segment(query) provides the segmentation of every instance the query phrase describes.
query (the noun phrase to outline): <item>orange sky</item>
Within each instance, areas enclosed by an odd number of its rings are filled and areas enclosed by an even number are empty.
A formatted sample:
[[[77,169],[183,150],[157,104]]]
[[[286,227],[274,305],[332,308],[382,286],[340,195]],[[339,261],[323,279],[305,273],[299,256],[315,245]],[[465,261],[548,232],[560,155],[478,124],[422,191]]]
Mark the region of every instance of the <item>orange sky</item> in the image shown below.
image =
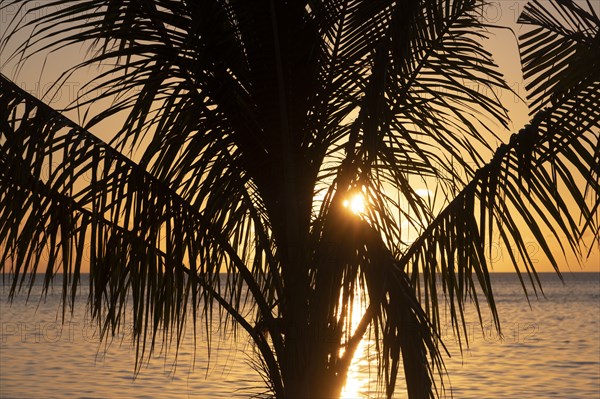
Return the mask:
[[[504,73],[509,86],[522,98],[526,97],[518,53],[517,36],[521,30],[516,21],[526,1],[493,1],[482,9],[483,18],[489,23],[502,25],[512,29],[493,29],[494,38],[484,45],[494,54],[496,60]],[[52,82],[56,81],[66,67],[77,64],[85,55],[85,48],[70,47],[68,50],[46,55],[38,55],[30,59],[20,72],[16,73],[13,62],[4,65],[11,48],[0,55],[0,72],[12,79],[21,87],[39,98],[52,86]],[[89,77],[88,73],[81,72],[69,78],[53,99],[46,97],[45,101],[55,108],[59,109],[66,106],[77,97],[78,92]],[[511,133],[517,130],[529,121],[527,105],[516,96],[510,93],[502,93],[502,98],[510,109],[512,124],[511,130],[499,136],[508,138]],[[575,258],[570,256],[565,260],[558,258],[564,271],[600,271],[600,252],[597,245],[590,257],[580,267]],[[499,245],[491,244],[490,259],[495,271],[509,271],[513,268],[504,266],[506,259],[506,249]],[[532,241],[528,246],[530,253],[538,262],[539,271],[550,271],[551,269],[547,262],[542,258],[537,244]],[[104,140],[110,139],[117,125],[107,122],[97,127],[92,131]],[[0,16],[0,36],[14,15],[8,8]],[[68,116],[75,121],[79,121],[79,114],[72,112]],[[600,2],[595,2],[597,13],[600,9]]]

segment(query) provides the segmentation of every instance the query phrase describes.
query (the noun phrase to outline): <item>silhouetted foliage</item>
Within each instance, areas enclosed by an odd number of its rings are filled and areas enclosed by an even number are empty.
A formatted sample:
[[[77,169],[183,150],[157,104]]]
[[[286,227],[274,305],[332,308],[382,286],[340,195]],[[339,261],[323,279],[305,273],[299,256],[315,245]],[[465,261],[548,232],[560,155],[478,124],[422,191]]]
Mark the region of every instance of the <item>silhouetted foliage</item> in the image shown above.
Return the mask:
[[[2,7],[20,7],[29,18],[15,17],[1,43],[2,53],[21,31],[34,31],[12,56],[24,64],[31,55],[83,42],[93,50],[86,61],[65,73],[57,87],[74,71],[90,65],[104,65],[71,108],[84,107],[111,98],[103,110],[78,125],[0,76],[0,219],[1,271],[12,273],[12,294],[33,284],[36,272],[44,272],[44,288],[62,271],[65,310],[75,299],[82,267],[90,266],[90,310],[106,338],[131,321],[137,345],[137,365],[160,344],[179,343],[187,320],[207,328],[218,314],[226,331],[242,328],[257,345],[257,365],[271,394],[278,398],[338,397],[359,343],[368,333],[375,338],[379,386],[391,399],[402,367],[410,399],[432,398],[444,394],[440,314],[447,308],[456,334],[465,337],[465,306],[485,301],[500,329],[485,251],[495,236],[504,246],[525,288],[524,276],[540,286],[526,241],[532,236],[558,273],[557,251],[581,253],[583,235],[599,242],[598,210],[600,187],[600,63],[599,20],[589,3],[582,7],[568,0],[528,4],[520,20],[532,28],[521,36],[522,59],[532,112],[532,122],[494,150],[490,142],[503,142],[494,132],[508,126],[506,109],[491,92],[508,89],[491,57],[481,44],[487,28],[477,15],[482,3],[476,0],[316,1],[57,0],[44,2],[6,1]],[[100,122],[123,112],[127,116],[109,144],[88,132]],[[352,195],[362,195],[368,205],[363,213],[353,214],[344,204]],[[427,200],[416,191],[423,185],[432,192]]]

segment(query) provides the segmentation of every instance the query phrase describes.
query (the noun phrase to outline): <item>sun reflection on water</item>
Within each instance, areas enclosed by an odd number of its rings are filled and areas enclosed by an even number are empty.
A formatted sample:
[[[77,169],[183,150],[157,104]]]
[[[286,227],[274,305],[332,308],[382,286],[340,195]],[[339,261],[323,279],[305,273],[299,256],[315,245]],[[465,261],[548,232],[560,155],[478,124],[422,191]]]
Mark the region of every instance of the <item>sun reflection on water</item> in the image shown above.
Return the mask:
[[[341,394],[341,399],[355,399],[364,398],[365,393],[369,390],[370,381],[369,380],[369,373],[363,369],[368,366],[368,360],[367,351],[369,339],[365,336],[356,349],[355,353],[348,371],[346,383]],[[352,312],[350,320],[350,329],[354,334],[366,309],[362,290],[358,290],[355,294],[352,306]]]
[[[366,340],[362,340],[358,347],[352,363],[349,369],[346,384],[342,390],[341,399],[354,399],[363,398],[362,394],[368,389],[369,381],[365,376],[366,374],[360,370],[361,360],[365,358],[365,354]]]

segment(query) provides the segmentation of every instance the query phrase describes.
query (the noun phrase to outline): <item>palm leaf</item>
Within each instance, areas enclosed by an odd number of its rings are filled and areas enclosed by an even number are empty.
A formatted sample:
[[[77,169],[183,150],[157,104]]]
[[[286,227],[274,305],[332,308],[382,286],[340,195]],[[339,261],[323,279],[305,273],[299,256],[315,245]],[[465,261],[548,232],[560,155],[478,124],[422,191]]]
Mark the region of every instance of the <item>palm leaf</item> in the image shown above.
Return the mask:
[[[556,269],[558,265],[548,234],[561,245],[563,252],[576,251],[585,232],[598,239],[598,76],[592,55],[597,53],[597,15],[563,0],[556,6],[567,18],[557,18],[533,2],[522,18],[537,27],[524,37],[523,59],[534,109],[532,123],[494,151],[488,142],[497,138],[492,122],[506,126],[506,111],[492,91],[508,89],[489,54],[479,45],[487,28],[476,19],[480,1],[335,1],[331,2],[157,1],[57,0],[30,7],[31,2],[10,1],[5,6],[20,5],[30,18],[12,21],[14,28],[0,43],[2,51],[20,30],[33,29],[30,39],[18,47],[13,57],[23,64],[35,52],[52,51],[77,43],[91,45],[90,58],[63,75],[61,82],[79,68],[101,64],[105,66],[71,108],[111,99],[111,105],[82,123],[86,129],[123,113],[128,116],[108,146],[2,78],[0,92],[2,107],[0,225],[3,271],[12,262],[13,294],[28,272],[46,268],[46,288],[60,265],[65,275],[64,298],[74,298],[82,260],[89,253],[93,276],[90,304],[107,332],[124,324],[126,301],[130,292],[140,357],[152,351],[159,327],[180,337],[189,305],[195,322],[198,312],[210,323],[213,299],[227,318],[245,329],[258,346],[269,383],[276,395],[315,395],[321,385],[335,381],[330,392],[340,388],[355,348],[371,325],[379,343],[379,375],[388,397],[392,397],[401,359],[415,367],[404,371],[410,398],[433,397],[437,388],[434,373],[443,370],[439,336],[441,307],[446,298],[456,333],[462,334],[465,306],[483,296],[498,322],[484,249],[496,233],[518,271],[524,266],[531,281],[536,281],[535,265],[527,249],[527,235],[533,236]],[[372,205],[365,217],[350,217],[341,206],[346,194],[362,192]],[[350,328],[353,297],[358,288],[368,293],[368,307],[355,332]],[[414,189],[416,179],[441,192],[441,202],[427,203]],[[401,238],[403,220],[422,234],[411,246]],[[254,313],[243,313],[247,287]],[[568,51],[540,51],[566,44]],[[549,65],[560,65],[559,72],[548,72]],[[318,191],[326,192],[322,201],[313,198]],[[264,325],[270,338],[257,332]],[[121,155],[129,152],[138,164]]]
[[[63,274],[63,299],[71,304],[75,299],[83,257],[90,260],[90,300],[92,315],[103,323],[102,331],[115,333],[122,324],[130,294],[132,302],[133,333],[137,339],[139,361],[146,355],[146,340],[151,345],[148,355],[152,353],[159,329],[164,331],[163,342],[169,342],[171,333],[179,338],[185,324],[189,300],[195,325],[198,307],[205,313],[212,311],[212,298],[229,306],[220,308],[261,341],[261,337],[253,333],[254,323],[240,316],[243,304],[241,290],[220,284],[219,273],[224,269],[246,283],[269,316],[270,308],[264,301],[273,285],[254,270],[248,269],[240,256],[236,239],[225,234],[180,197],[135,164],[78,126],[30,96],[1,76],[0,97],[3,111],[2,120],[2,218],[0,242],[2,246],[2,271],[14,273],[11,296],[29,273],[32,286],[39,267],[45,268],[45,288],[60,268]],[[259,346],[272,353],[263,339]],[[12,270],[7,269],[10,257],[14,266]]]
[[[586,229],[597,241],[598,233],[598,204],[600,200],[598,181],[598,144],[600,137],[600,80],[596,74],[585,69],[577,71],[578,78],[561,81],[559,98],[546,93],[544,98],[551,99],[551,104],[543,103],[547,108],[536,113],[530,124],[512,136],[509,143],[501,145],[490,162],[477,171],[474,178],[436,218],[416,242],[403,256],[403,267],[409,267],[415,284],[421,271],[424,284],[423,296],[431,318],[439,326],[439,297],[437,281],[441,281],[444,294],[448,297],[451,314],[456,330],[460,330],[465,304],[468,299],[478,304],[478,286],[489,304],[495,321],[499,325],[488,275],[489,267],[484,251],[496,231],[519,275],[523,266],[532,283],[539,286],[534,260],[528,250],[528,236],[534,240],[557,272],[559,271],[554,248],[559,247],[563,253],[571,252],[580,253],[580,242]],[[578,62],[592,62],[598,46],[586,54],[589,59]]]
[[[600,72],[598,48],[600,19],[589,2],[586,7],[573,1],[563,0],[542,3],[538,0],[534,0],[528,3],[518,21],[531,27],[520,37],[521,45],[521,55],[525,78],[528,82],[527,87],[533,113],[545,106],[547,102],[557,102],[571,90],[578,90],[599,79]]]

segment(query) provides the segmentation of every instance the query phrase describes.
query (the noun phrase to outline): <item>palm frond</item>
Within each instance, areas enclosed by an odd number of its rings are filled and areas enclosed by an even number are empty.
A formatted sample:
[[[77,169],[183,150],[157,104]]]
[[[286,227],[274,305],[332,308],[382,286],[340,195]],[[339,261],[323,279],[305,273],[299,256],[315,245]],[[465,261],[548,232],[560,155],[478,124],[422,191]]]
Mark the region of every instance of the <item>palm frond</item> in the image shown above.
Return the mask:
[[[321,385],[334,381],[330,393],[340,388],[356,346],[371,325],[378,340],[379,378],[391,398],[402,359],[410,398],[434,397],[439,392],[434,373],[443,370],[439,333],[441,308],[447,302],[456,334],[464,333],[464,308],[473,301],[481,318],[480,301],[486,300],[498,325],[485,248],[497,235],[523,282],[522,267],[536,288],[536,266],[527,248],[530,235],[557,271],[556,246],[564,252],[580,252],[580,240],[586,233],[597,240],[600,178],[598,40],[598,15],[566,0],[552,3],[558,14],[545,11],[536,0],[526,7],[522,21],[535,27],[523,36],[522,56],[532,104],[532,122],[494,152],[489,140],[500,141],[492,123],[506,127],[506,111],[493,92],[508,89],[489,54],[480,44],[487,34],[477,15],[480,0],[461,0],[260,2],[214,1],[55,0],[42,4],[13,0],[0,7],[19,5],[30,18],[15,19],[0,45],[3,51],[21,30],[33,32],[12,56],[22,64],[32,55],[76,44],[90,45],[90,57],[64,74],[57,87],[75,70],[92,65],[104,66],[71,107],[86,107],[110,98],[110,105],[78,126],[17,88],[4,77],[0,77],[0,188],[0,240],[3,270],[13,268],[13,295],[31,271],[46,270],[45,287],[62,266],[65,304],[74,298],[83,261],[88,256],[91,269],[91,309],[108,333],[122,325],[130,301],[140,356],[152,351],[159,328],[179,338],[190,308],[194,322],[201,313],[209,324],[215,302],[233,328],[241,325],[254,340],[264,360],[259,366],[275,395],[315,395]],[[121,114],[127,115],[109,147],[85,130]],[[362,192],[372,205],[366,215],[353,217],[341,207],[346,194]],[[368,307],[355,332],[351,328],[352,302],[358,289],[368,292]],[[418,196],[414,181],[432,182],[443,198],[435,205]],[[410,247],[402,238],[403,220],[422,234]],[[314,198],[317,190],[326,193],[321,201]],[[241,312],[249,300],[253,313]]]
[[[532,113],[539,111],[549,102],[560,102],[562,97],[568,94],[570,90],[579,90],[600,79],[600,58],[598,41],[600,37],[600,19],[594,11],[592,4],[580,5],[574,1],[566,0],[543,2],[533,0],[528,3],[518,21],[531,28],[520,36],[524,77],[528,82],[527,87]]]
[[[438,282],[443,287],[443,294],[447,298],[454,326],[460,336],[465,304],[472,300],[479,309],[478,295],[482,294],[488,303],[497,326],[499,322],[489,279],[489,266],[485,251],[496,233],[520,277],[523,267],[534,288],[540,287],[535,262],[527,244],[534,241],[556,271],[560,273],[556,253],[556,245],[565,253],[570,252],[580,253],[580,245],[584,229],[589,229],[594,237],[598,237],[598,205],[600,194],[597,147],[600,137],[600,81],[596,81],[580,92],[571,91],[569,99],[538,113],[527,127],[512,136],[510,142],[499,147],[491,161],[477,172],[474,178],[442,212],[403,256],[400,263],[412,276],[414,285],[419,283],[419,272],[423,281],[421,292],[431,318],[439,327],[441,303]]]
[[[252,292],[251,296],[269,316],[272,308],[265,302],[273,285],[264,275],[248,268],[240,256],[241,244],[215,226],[192,206],[137,165],[86,131],[30,96],[0,75],[0,101],[3,110],[1,135],[2,153],[0,243],[2,247],[2,272],[12,272],[14,277],[11,295],[23,284],[26,274],[31,276],[29,284],[33,285],[36,271],[45,271],[45,289],[55,274],[62,269],[65,307],[74,300],[84,259],[90,259],[90,301],[92,314],[102,325],[103,333],[115,333],[126,316],[125,304],[132,300],[133,333],[137,339],[139,360],[146,354],[146,341],[150,344],[148,354],[152,353],[159,329],[164,332],[163,341],[170,342],[170,334],[176,335],[178,344],[190,306],[194,325],[200,308],[203,313],[212,313],[212,299],[219,301],[222,311],[260,340],[260,336],[253,333],[254,323],[241,317],[244,295],[236,283],[244,281]],[[262,340],[260,350],[273,362],[271,348]],[[228,271],[230,285],[222,286],[220,276],[221,271]]]

